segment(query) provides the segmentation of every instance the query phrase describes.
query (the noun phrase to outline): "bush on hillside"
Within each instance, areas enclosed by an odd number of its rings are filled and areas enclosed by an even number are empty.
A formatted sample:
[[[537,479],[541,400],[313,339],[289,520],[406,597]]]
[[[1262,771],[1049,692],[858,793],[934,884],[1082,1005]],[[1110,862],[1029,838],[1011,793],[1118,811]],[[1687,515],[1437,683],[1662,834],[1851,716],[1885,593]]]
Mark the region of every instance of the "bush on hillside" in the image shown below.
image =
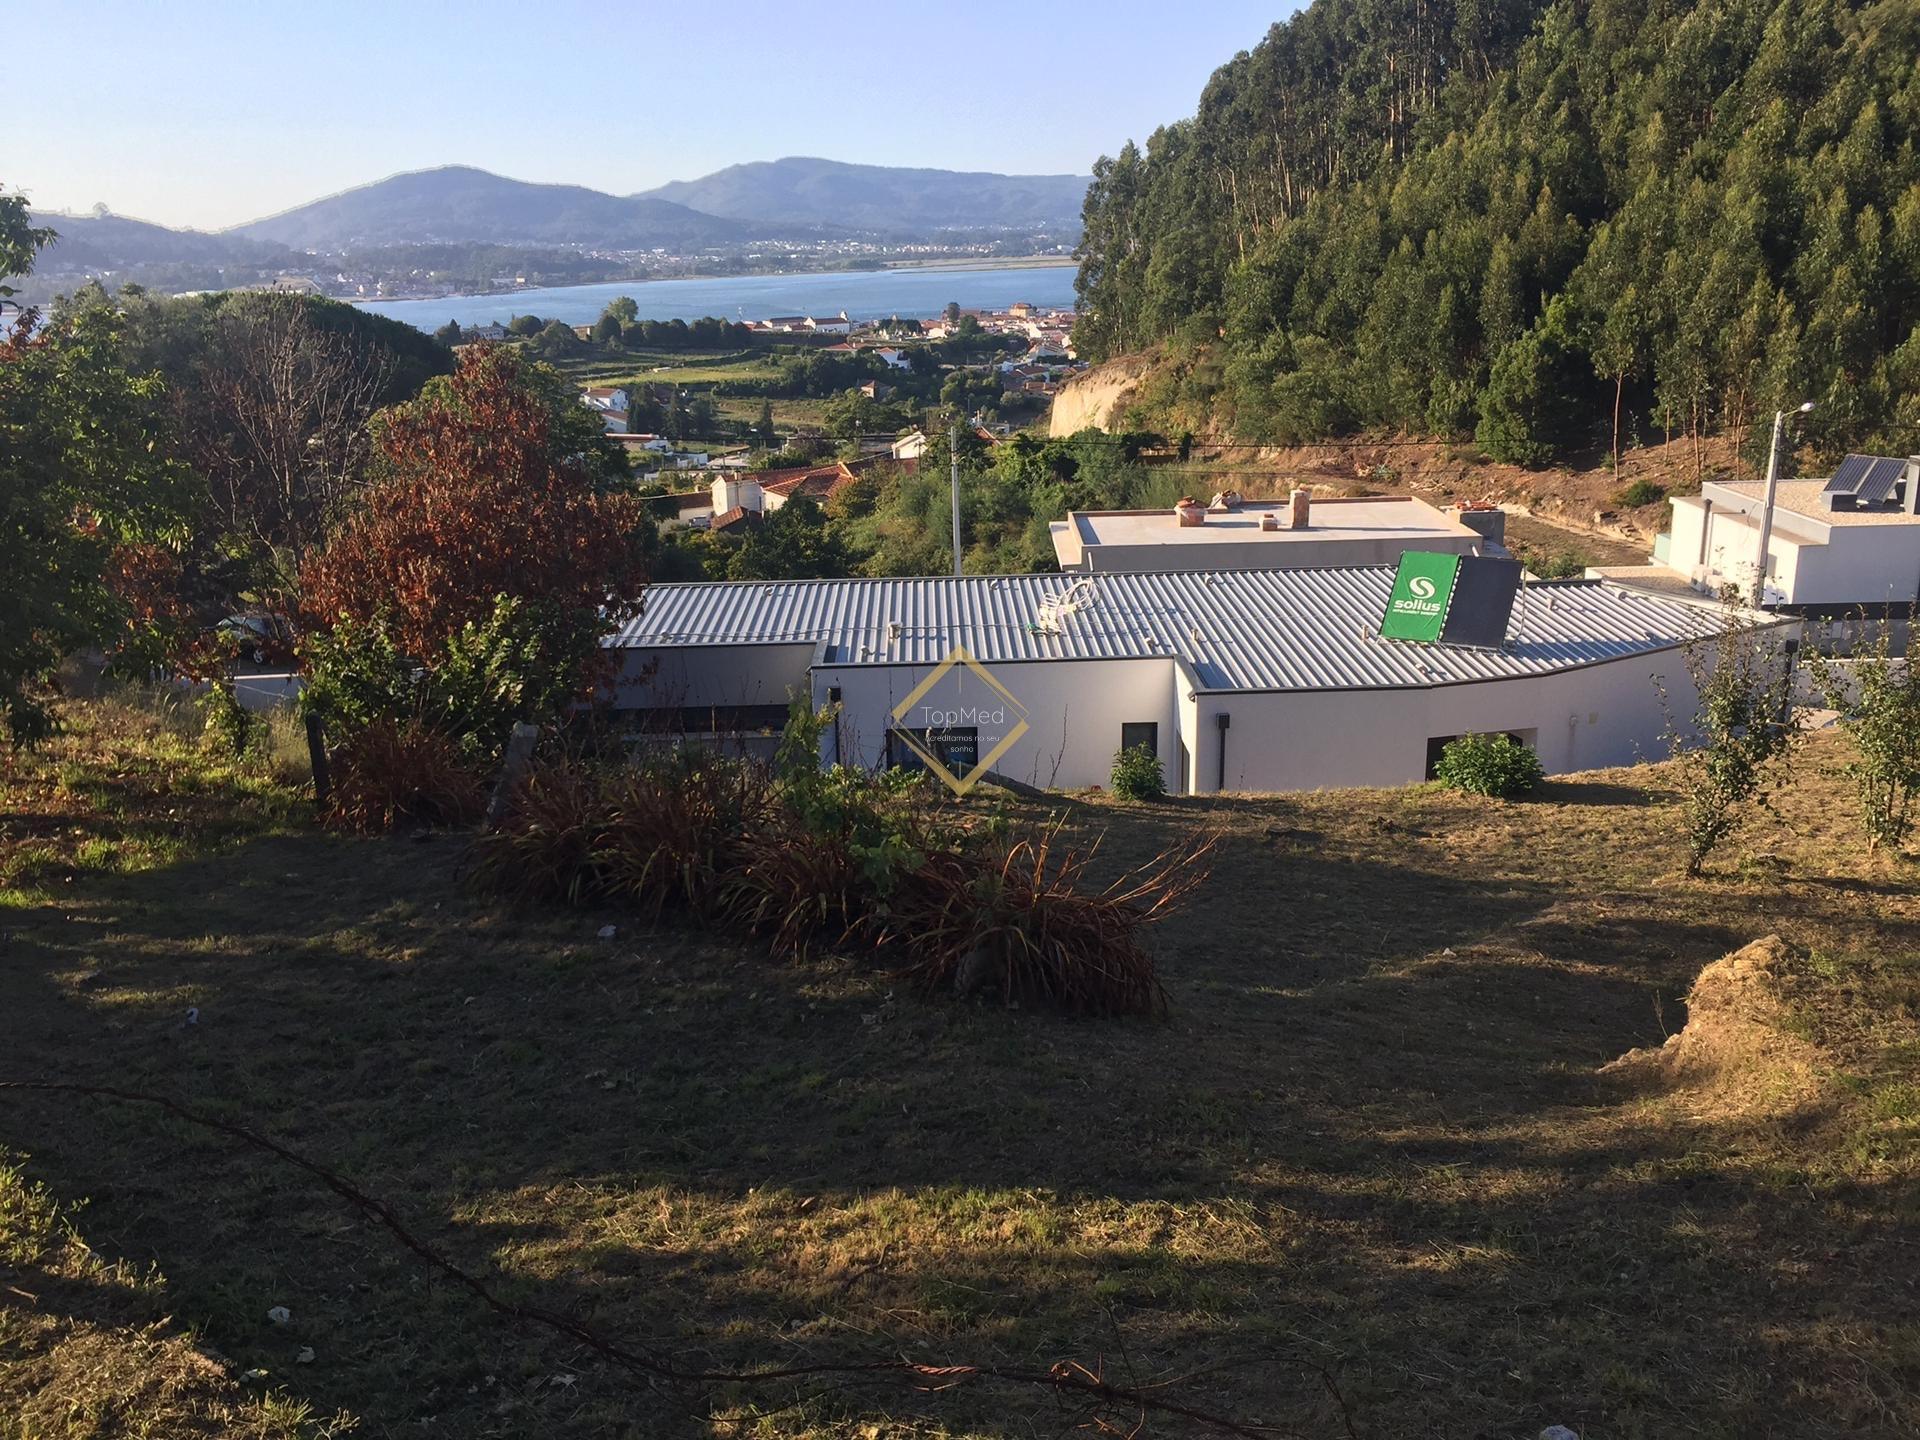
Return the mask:
[[[1656,503],[1664,499],[1666,495],[1665,488],[1645,478],[1636,480],[1621,490],[1615,498],[1616,504],[1623,508],[1636,508]]]
[[[597,766],[577,760],[537,765],[517,784],[500,827],[478,838],[470,874],[481,890],[515,899],[617,906],[653,919],[668,913],[760,937],[777,957],[798,960],[824,949],[864,952],[926,985],[1032,999],[1087,1013],[1158,1013],[1165,999],[1143,940],[1144,927],[1170,911],[1204,879],[1207,844],[1184,846],[1100,891],[1085,878],[1090,854],[1065,849],[1054,826],[1029,835],[1010,834],[999,820],[957,807],[919,779],[818,766],[821,717],[801,703],[795,709],[774,767],[683,750],[661,753],[632,766]]]
[[[1504,734],[1492,735],[1469,734],[1454,739],[1444,747],[1435,771],[1435,779],[1447,788],[1506,800],[1532,791],[1545,775],[1535,751]]]
[[[1144,745],[1122,748],[1116,755],[1110,777],[1111,791],[1119,797],[1139,801],[1158,799],[1166,795],[1166,787],[1162,765],[1152,749]]]

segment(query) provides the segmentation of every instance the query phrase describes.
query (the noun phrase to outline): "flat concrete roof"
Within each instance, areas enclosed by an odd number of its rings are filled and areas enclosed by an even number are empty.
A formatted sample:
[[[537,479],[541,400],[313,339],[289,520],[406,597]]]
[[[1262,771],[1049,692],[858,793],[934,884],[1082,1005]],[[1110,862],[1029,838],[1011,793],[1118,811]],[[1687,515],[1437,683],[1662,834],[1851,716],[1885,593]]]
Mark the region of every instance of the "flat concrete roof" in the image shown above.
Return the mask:
[[[1209,512],[1203,525],[1182,527],[1172,509],[1070,512],[1065,524],[1073,529],[1083,547],[1107,545],[1203,545],[1227,542],[1305,544],[1319,541],[1412,539],[1445,536],[1479,541],[1480,535],[1416,496],[1352,498],[1315,498],[1311,504],[1309,528],[1262,531],[1261,516],[1272,512],[1285,524],[1291,510],[1287,500],[1246,501],[1238,510]]]
[[[1920,518],[1897,510],[1852,511],[1827,509],[1823,497],[1826,481],[1819,479],[1782,480],[1777,484],[1775,510],[1787,510],[1810,519],[1835,526],[1920,524]],[[1709,485],[1754,502],[1765,501],[1765,484],[1759,481],[1709,481]],[[1675,497],[1680,500],[1699,501],[1699,497]]]

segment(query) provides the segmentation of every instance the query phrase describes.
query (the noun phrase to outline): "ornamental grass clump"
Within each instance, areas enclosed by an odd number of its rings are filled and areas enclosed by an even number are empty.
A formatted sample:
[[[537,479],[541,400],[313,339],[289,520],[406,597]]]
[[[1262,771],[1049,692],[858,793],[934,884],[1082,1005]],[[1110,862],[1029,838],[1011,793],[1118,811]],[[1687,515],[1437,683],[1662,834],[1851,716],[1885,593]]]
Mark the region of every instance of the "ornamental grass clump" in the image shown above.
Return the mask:
[[[987,989],[1008,1002],[1023,998],[1086,1014],[1164,1014],[1167,996],[1144,944],[1144,929],[1172,912],[1206,880],[1213,840],[1205,839],[1168,851],[1101,888],[1087,874],[1098,844],[1080,850],[1064,843],[1061,827],[1054,822],[1031,836],[1006,840],[985,856],[941,855],[905,879],[887,933],[911,953],[905,973],[928,988]]]
[[[322,817],[333,826],[365,833],[390,830],[403,823],[436,826],[461,826],[476,823],[485,809],[485,781],[453,740],[421,722],[381,719],[358,730],[335,752],[333,785]]]
[[[926,987],[983,990],[1090,1014],[1163,1013],[1167,1002],[1142,933],[1203,883],[1211,841],[1182,847],[1101,889],[1088,875],[1095,848],[1069,848],[1057,823],[1020,837],[996,818],[956,804],[917,777],[820,766],[821,717],[798,705],[773,766],[677,751],[632,766],[598,767],[576,760],[537,765],[514,787],[502,823],[478,838],[470,876],[482,890],[516,900],[617,906],[655,920],[672,913],[754,935],[779,959],[801,960],[829,950],[861,955]]]

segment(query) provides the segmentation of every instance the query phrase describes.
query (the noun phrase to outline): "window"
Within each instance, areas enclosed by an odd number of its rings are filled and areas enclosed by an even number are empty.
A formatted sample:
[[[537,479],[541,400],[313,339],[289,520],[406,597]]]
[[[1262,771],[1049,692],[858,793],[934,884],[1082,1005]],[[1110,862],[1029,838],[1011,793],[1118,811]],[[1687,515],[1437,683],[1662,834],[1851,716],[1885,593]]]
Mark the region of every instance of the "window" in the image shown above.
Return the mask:
[[[949,772],[957,777],[965,776],[977,766],[979,756],[977,727],[950,727],[911,730],[903,728],[889,728],[887,735],[888,763],[891,767],[921,772],[928,768],[919,752],[905,740],[908,736],[926,752],[936,756]]]
[[[1158,727],[1156,722],[1122,723],[1121,730],[1121,749],[1130,749],[1143,746],[1158,757]]]

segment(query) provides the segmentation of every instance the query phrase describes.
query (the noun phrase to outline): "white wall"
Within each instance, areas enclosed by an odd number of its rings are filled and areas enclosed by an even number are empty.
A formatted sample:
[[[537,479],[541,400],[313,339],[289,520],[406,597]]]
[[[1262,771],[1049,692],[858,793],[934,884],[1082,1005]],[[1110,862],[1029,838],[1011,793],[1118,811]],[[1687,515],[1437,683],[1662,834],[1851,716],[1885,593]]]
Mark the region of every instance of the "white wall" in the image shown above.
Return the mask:
[[[1795,604],[1876,604],[1913,602],[1920,593],[1920,523],[1910,522],[1833,526],[1831,540],[1826,547],[1802,547],[1799,558],[1797,582],[1788,597]]]
[[[1653,677],[1661,677],[1677,718],[1691,714],[1696,697],[1679,650],[1646,655],[1548,676],[1398,690],[1201,695],[1197,728],[1202,741],[1201,791],[1213,790],[1218,774],[1219,736],[1214,715],[1228,711],[1226,789],[1236,791],[1282,791],[1414,783],[1424,778],[1428,739],[1467,733],[1515,732],[1530,740],[1549,774],[1635,763],[1665,757],[1667,718]]]
[[[1125,722],[1157,723],[1160,757],[1170,791],[1209,793],[1221,787],[1219,714],[1227,712],[1225,790],[1267,792],[1413,783],[1424,778],[1428,739],[1472,732],[1517,732],[1533,743],[1548,774],[1623,765],[1664,757],[1668,719],[1655,678],[1665,686],[1675,718],[1690,716],[1696,696],[1679,649],[1544,676],[1405,689],[1255,693],[1195,693],[1191,672],[1173,658],[1013,662],[991,666],[994,677],[1026,708],[1029,731],[993,766],[1001,775],[1046,788],[1106,786]],[[625,653],[618,694],[621,707],[783,704],[795,687],[810,688],[816,708],[840,690],[839,759],[868,768],[884,765],[892,712],[934,668],[930,666],[821,666],[809,672],[814,646],[735,645]],[[983,683],[957,673],[928,696],[928,703],[990,704],[998,700]],[[823,739],[823,760],[835,759],[832,730]],[[982,756],[999,737],[982,731]],[[1798,635],[1797,624],[1778,630],[1782,640]],[[1184,773],[1179,760],[1183,739],[1189,755]]]
[[[1156,722],[1163,770],[1172,789],[1178,766],[1173,659],[1015,662],[992,665],[991,674],[1026,708],[1029,730],[993,768],[1015,780],[1053,789],[1108,785],[1123,723]],[[815,704],[825,705],[831,687],[842,690],[841,741],[844,762],[874,768],[884,764],[886,732],[892,712],[935,667],[927,666],[821,666],[813,674]],[[956,692],[945,679],[928,698],[929,703],[961,692],[969,703],[988,703],[992,693],[976,679],[951,673],[949,679],[965,689]],[[981,733],[982,757],[999,737]]]

